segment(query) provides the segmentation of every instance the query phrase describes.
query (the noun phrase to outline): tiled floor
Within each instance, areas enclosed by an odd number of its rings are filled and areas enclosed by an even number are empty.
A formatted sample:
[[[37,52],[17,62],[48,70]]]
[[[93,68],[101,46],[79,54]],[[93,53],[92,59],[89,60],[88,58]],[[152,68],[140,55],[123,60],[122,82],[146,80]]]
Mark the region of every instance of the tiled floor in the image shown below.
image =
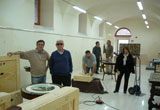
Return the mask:
[[[148,110],[148,101],[150,93],[150,85],[148,81],[149,78],[152,71],[149,71],[145,70],[145,66],[142,66],[142,72],[141,85],[141,92],[146,95],[140,96],[130,95],[129,93],[125,94],[123,94],[123,86],[124,82],[123,79],[121,83],[120,92],[118,93],[113,93],[115,87],[115,83],[116,84],[114,79],[111,79],[111,76],[107,75],[105,76],[105,80],[103,81],[102,82],[104,86],[105,90],[106,90],[110,93],[108,94],[102,94],[84,93],[80,93],[79,100],[80,100],[79,109],[80,110]],[[91,106],[83,104],[83,101],[93,101],[95,97],[99,97],[98,96],[108,105],[103,104],[101,105],[96,105],[98,104]],[[134,83],[135,74],[131,74],[129,83],[129,87],[132,87]],[[102,79],[102,73],[99,74],[94,76]],[[160,99],[157,98],[156,100],[160,101]],[[51,79],[49,75],[48,78],[49,79]],[[117,108],[118,109],[114,109],[112,107]],[[50,81],[50,82],[52,81],[48,80],[46,81]],[[74,75],[73,73],[72,77]],[[91,102],[90,104],[92,104]],[[109,106],[113,106],[111,107]],[[153,110],[155,110],[154,108]],[[158,110],[157,108],[156,110]]]
[[[122,80],[121,85],[120,92],[118,93],[113,93],[115,86],[116,83],[115,83],[114,79],[111,79],[111,76],[106,75],[105,78],[105,80],[103,82],[104,86],[109,93],[110,94],[98,94],[84,93],[80,93],[80,101],[79,110],[116,110],[104,104],[100,105],[97,105],[89,106],[82,103],[83,101],[90,100],[90,101],[94,100],[93,97],[95,97],[100,96],[103,101],[107,104],[116,108],[120,110],[148,110],[148,100],[150,93],[149,94],[150,89],[150,85],[149,85],[148,81],[150,74],[153,71],[147,71],[145,70],[145,66],[142,66],[142,70],[141,87],[142,85],[141,89],[142,93],[146,94],[142,96],[140,96],[130,95],[129,93],[125,94],[123,94],[123,82]],[[133,86],[134,82],[135,75],[133,74],[130,76],[129,87]],[[102,74],[98,75],[95,77],[99,77],[102,78]]]

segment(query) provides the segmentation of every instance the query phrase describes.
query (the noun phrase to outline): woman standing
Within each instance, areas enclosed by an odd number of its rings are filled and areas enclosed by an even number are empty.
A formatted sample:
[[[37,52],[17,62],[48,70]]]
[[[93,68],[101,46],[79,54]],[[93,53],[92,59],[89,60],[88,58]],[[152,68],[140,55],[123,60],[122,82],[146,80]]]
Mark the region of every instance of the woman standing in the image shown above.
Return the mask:
[[[118,74],[117,82],[116,83],[116,87],[114,93],[115,93],[119,92],[120,84],[121,84],[121,80],[124,74],[124,91],[122,91],[126,94],[128,86],[128,83],[131,71],[133,74],[134,72],[134,61],[133,57],[130,53],[129,49],[126,47],[123,48],[123,53],[119,54],[119,56],[118,56],[116,61],[115,72],[119,73]]]

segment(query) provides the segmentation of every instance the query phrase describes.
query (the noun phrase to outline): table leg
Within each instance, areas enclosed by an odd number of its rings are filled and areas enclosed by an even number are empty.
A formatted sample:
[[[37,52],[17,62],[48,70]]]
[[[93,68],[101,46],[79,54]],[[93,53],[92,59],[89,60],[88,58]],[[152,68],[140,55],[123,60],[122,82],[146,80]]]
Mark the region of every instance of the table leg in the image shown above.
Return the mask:
[[[151,110],[152,110],[153,106],[154,106],[152,102],[154,99],[153,100],[154,94],[154,92],[155,88],[154,90],[155,86],[152,85],[150,92],[150,97],[148,101],[148,109]]]
[[[104,64],[102,65],[103,69],[103,75],[102,82],[104,80],[105,72],[104,68]]]

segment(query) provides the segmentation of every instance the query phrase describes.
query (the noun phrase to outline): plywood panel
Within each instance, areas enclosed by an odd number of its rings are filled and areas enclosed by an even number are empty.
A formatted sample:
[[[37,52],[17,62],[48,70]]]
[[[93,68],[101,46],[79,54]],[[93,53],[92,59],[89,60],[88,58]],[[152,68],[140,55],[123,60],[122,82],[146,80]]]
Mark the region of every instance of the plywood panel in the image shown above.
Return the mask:
[[[5,56],[0,56],[0,92],[12,92],[18,90],[19,90],[20,86],[20,82],[19,69],[20,68],[19,65],[19,56],[11,56],[13,57]]]
[[[65,87],[63,88],[62,88],[56,91],[54,91],[50,93],[39,97],[32,100],[26,102],[19,105],[18,106],[22,107],[23,110],[77,110],[79,109],[78,104],[79,106],[79,89],[77,88],[69,87]]]

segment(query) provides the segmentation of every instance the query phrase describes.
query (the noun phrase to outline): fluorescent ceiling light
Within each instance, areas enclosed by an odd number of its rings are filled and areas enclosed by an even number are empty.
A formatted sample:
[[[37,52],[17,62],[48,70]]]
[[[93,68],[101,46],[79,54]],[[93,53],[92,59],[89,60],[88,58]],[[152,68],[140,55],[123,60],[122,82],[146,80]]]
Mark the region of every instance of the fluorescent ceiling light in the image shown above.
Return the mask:
[[[149,26],[147,26],[145,27],[149,29]]]
[[[95,16],[94,17],[94,18],[100,21],[104,20],[103,19],[99,17]]]
[[[141,2],[140,1],[138,2],[137,3],[139,10],[143,10],[143,6]]]
[[[73,8],[83,13],[86,13],[86,11],[76,6],[73,6]]]
[[[119,27],[117,26],[113,26],[117,29],[119,29]]]
[[[146,19],[146,15],[144,14],[142,14],[143,19]]]
[[[148,21],[145,21],[145,24],[148,25]]]
[[[113,23],[107,22],[106,23],[111,26],[112,24]]]

